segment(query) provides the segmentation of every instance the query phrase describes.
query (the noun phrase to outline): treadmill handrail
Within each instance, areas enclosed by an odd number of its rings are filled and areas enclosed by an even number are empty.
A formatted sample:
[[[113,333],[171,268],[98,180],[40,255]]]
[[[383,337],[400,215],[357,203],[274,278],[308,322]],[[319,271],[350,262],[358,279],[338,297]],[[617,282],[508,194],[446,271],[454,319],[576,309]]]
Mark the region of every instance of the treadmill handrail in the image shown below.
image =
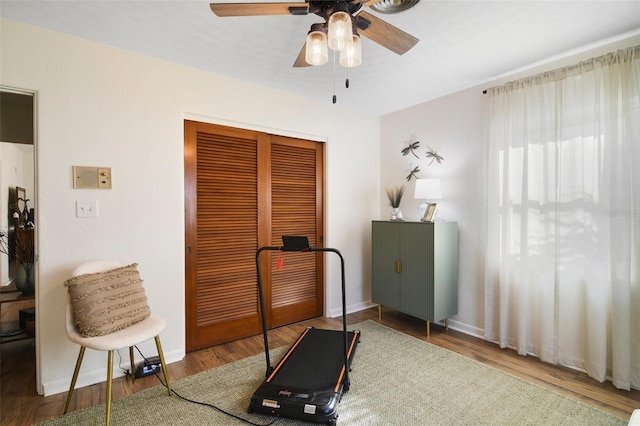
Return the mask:
[[[303,252],[332,252],[338,255],[341,263],[341,278],[342,300],[343,339],[344,349],[345,389],[348,390],[350,386],[348,355],[348,334],[347,329],[346,296],[345,273],[344,259],[339,250],[332,248],[326,248],[310,247],[299,249],[286,249],[282,246],[263,246],[257,250],[256,255],[257,284],[258,288],[260,309],[264,343],[265,348],[266,368],[265,378],[269,376],[274,369],[271,365],[269,352],[268,333],[266,322],[266,316],[264,306],[264,298],[262,284],[260,261],[260,254],[264,251],[287,251],[292,252],[296,251]]]

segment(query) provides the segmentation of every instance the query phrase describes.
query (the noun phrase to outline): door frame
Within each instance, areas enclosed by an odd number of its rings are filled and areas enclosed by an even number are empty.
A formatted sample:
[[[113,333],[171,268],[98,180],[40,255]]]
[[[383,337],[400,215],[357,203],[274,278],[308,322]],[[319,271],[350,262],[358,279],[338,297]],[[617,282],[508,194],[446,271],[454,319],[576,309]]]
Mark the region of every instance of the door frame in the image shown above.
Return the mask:
[[[0,85],[0,92],[5,92],[29,96],[33,97],[33,163],[33,197],[35,198],[34,205],[39,208],[35,208],[36,219],[35,224],[41,224],[40,213],[42,210],[38,202],[40,199],[38,185],[38,127],[37,123],[38,115],[38,94],[37,90],[19,88],[10,86]],[[35,361],[36,375],[36,390],[39,395],[44,395],[44,387],[42,382],[41,373],[42,367],[41,346],[40,341],[41,331],[40,322],[42,317],[36,314],[35,325],[35,353],[36,357]],[[36,284],[35,291],[35,308],[37,313],[40,302],[40,286],[37,284],[39,280],[39,236],[38,225],[34,230],[34,258],[35,262],[34,267]]]

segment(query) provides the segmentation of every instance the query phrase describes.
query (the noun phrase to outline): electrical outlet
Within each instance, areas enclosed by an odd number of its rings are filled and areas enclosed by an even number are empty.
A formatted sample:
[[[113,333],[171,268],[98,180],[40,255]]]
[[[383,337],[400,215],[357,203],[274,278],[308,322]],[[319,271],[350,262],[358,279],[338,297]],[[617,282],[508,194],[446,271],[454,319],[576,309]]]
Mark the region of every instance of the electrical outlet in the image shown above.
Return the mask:
[[[152,357],[145,360],[142,364],[138,366],[135,372],[135,377],[138,378],[144,377],[151,374],[155,373],[161,370],[161,365],[159,357]]]

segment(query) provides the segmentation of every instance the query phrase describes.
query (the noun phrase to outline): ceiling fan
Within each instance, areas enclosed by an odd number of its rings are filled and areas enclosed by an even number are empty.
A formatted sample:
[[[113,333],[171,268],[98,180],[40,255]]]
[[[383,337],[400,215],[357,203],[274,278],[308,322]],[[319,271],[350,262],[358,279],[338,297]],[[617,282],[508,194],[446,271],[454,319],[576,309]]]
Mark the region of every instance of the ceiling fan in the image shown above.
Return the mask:
[[[313,24],[307,38],[306,42],[294,63],[293,67],[301,67],[324,64],[327,60],[327,46],[341,53],[340,64],[347,67],[357,66],[361,63],[359,34],[402,56],[420,40],[383,20],[360,9],[371,6],[385,0],[308,0],[304,2],[236,3],[210,3],[210,9],[219,17],[275,15],[300,15],[315,14],[324,19],[324,23]]]

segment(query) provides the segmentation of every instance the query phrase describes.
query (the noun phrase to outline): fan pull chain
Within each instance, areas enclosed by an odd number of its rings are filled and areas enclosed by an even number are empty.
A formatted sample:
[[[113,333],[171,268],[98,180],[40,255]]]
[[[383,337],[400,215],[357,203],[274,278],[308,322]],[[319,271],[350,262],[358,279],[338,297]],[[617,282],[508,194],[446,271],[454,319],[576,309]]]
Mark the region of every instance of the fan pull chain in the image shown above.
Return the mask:
[[[346,74],[345,86],[348,90],[350,82],[349,77],[349,69],[347,66],[346,73]]]
[[[333,92],[334,92],[332,100],[333,104],[336,104],[337,102],[336,89],[335,91],[336,85],[336,53],[334,49],[333,54]]]

